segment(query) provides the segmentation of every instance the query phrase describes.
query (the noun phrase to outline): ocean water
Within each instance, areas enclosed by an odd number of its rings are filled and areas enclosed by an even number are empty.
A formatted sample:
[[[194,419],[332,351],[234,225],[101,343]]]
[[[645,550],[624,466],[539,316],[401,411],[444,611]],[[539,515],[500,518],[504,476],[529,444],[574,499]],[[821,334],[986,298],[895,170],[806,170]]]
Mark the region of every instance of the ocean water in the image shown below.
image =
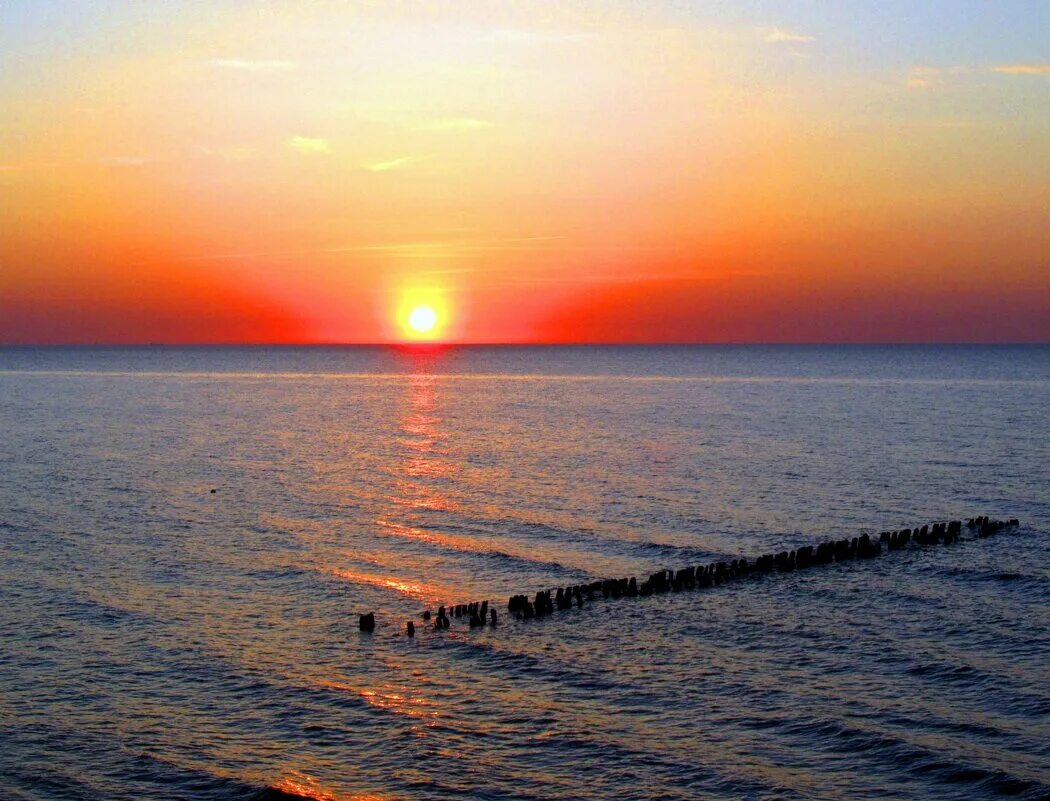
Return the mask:
[[[0,798],[15,799],[251,799],[276,786],[319,799],[896,799],[1047,798],[1050,787],[1050,347],[583,347],[579,348],[158,348],[0,349]],[[1019,529],[991,538],[737,582],[708,590],[594,603],[538,621],[515,621],[505,612],[508,594],[775,551],[839,537],[979,514],[1022,519]],[[404,635],[404,623],[437,604],[499,598],[499,626]],[[357,631],[357,614],[376,612],[375,633]]]

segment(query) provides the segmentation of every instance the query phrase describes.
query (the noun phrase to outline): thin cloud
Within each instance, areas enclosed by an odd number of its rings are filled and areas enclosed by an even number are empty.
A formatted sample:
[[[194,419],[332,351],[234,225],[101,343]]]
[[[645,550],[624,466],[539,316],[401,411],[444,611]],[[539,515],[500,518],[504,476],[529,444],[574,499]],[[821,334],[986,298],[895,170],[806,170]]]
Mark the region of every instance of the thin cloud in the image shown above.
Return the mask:
[[[905,80],[904,84],[908,89],[925,90],[937,88],[947,85],[949,81],[960,77],[977,73],[992,73],[1010,75],[1025,75],[1029,76],[1050,75],[1050,64],[1007,64],[988,67],[978,67],[962,65],[947,67],[915,67]]]
[[[455,115],[432,117],[420,115],[383,107],[359,105],[354,108],[354,115],[364,122],[399,128],[411,132],[447,132],[451,133],[487,130],[496,127],[496,123],[488,119],[464,115],[460,116]]]
[[[920,90],[936,88],[945,85],[947,79],[969,74],[974,72],[974,68],[969,66],[935,67],[914,67],[905,82],[906,87]]]
[[[231,58],[212,59],[209,64],[215,68],[249,72],[286,72],[296,69],[295,62],[284,60],[266,60]]]
[[[473,274],[481,271],[477,268],[472,268],[467,267],[463,268],[454,268],[431,270],[422,271],[414,274],[420,276],[439,276],[460,275]]]
[[[1021,75],[1050,75],[1050,64],[1015,64],[1011,65],[999,65],[992,68],[993,72],[1002,74]]]
[[[408,156],[393,159],[364,165],[364,169],[373,172],[385,172],[404,168],[419,159],[416,157]]]
[[[237,147],[221,148],[202,146],[198,146],[196,149],[201,155],[226,161],[233,162],[240,162],[252,160],[259,157],[260,153],[257,149],[245,147]]]
[[[514,28],[497,30],[479,37],[479,41],[490,43],[509,43],[532,44],[566,43],[591,40],[599,37],[596,32],[547,31],[538,29]]]
[[[483,130],[495,127],[494,123],[488,120],[468,117],[458,117],[454,118],[443,118],[427,121],[414,126],[415,130],[431,132],[450,132]]]
[[[764,36],[764,41],[771,44],[782,43],[808,43],[816,41],[816,37],[776,27],[767,31]]]
[[[16,171],[20,168],[16,165],[12,164],[0,164],[0,172],[11,172]]]
[[[249,251],[182,256],[178,261],[183,262],[214,261],[228,261],[255,258],[275,258],[293,256],[354,253],[369,254],[409,254],[436,251],[448,253],[493,250],[550,249],[561,249],[557,243],[566,238],[561,235],[536,235],[534,236],[504,237],[489,239],[466,239],[405,241],[315,248],[272,251]],[[474,271],[474,268],[450,268],[452,269],[431,271],[431,274],[452,274]]]
[[[978,123],[972,120],[960,119],[916,119],[914,120],[885,120],[884,124],[888,127],[897,129],[920,130],[945,130],[943,131],[973,129],[978,127]]]
[[[518,276],[499,283],[505,286],[527,286],[592,284],[629,284],[696,282],[718,281],[727,277],[765,277],[773,274],[773,270],[739,270],[714,272],[703,270],[683,270],[679,271],[653,272],[636,274],[608,273],[580,273],[553,275]]]
[[[289,147],[298,152],[309,155],[326,154],[330,152],[330,148],[327,140],[323,138],[296,136],[292,136],[288,143]]]
[[[969,129],[975,127],[975,122],[968,120],[931,120],[929,121],[923,121],[912,123],[913,127],[920,127],[949,130],[956,129]]]
[[[144,156],[122,155],[102,157],[99,161],[105,166],[135,168],[144,166],[153,160]]]

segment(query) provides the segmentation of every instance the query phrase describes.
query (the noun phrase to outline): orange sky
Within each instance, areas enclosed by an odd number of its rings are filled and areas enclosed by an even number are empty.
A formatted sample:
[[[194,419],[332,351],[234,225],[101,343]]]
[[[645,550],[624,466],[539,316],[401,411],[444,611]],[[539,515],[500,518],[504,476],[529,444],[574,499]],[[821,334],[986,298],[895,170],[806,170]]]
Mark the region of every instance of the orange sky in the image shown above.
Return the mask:
[[[906,3],[857,3],[853,15],[786,1],[773,18],[764,3],[436,3],[301,2],[126,4],[43,0],[0,9],[0,342],[378,342],[404,339],[403,310],[418,299],[441,309],[440,338],[468,342],[633,341],[1050,341],[1050,68],[1043,36],[1050,16],[1035,3],[932,3],[945,13],[926,19]]]

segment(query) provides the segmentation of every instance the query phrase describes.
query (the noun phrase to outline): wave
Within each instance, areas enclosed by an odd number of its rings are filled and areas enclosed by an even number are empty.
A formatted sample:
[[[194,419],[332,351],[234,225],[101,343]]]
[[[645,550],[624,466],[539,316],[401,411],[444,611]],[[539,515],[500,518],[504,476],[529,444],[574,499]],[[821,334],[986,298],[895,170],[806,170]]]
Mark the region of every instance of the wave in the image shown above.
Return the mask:
[[[435,603],[444,598],[451,598],[454,594],[447,588],[386,575],[380,575],[347,569],[332,568],[328,572],[334,576],[358,584],[365,584],[393,591],[408,598],[427,603]]]
[[[263,788],[253,797],[251,801],[386,801],[390,796],[369,793],[348,795],[338,793],[322,784],[314,777],[299,771],[294,771]]]
[[[745,718],[740,722],[749,728],[772,729],[781,734],[804,739],[821,751],[846,755],[863,755],[914,775],[943,784],[969,785],[969,797],[993,795],[1046,798],[1050,785],[1034,778],[1028,778],[997,768],[981,767],[973,758],[963,762],[951,757],[947,748],[927,747],[892,731],[861,727],[841,720],[823,719],[793,719],[788,721],[763,718]]]
[[[381,519],[376,521],[382,535],[425,543],[458,552],[492,558],[504,564],[518,564],[570,573],[574,575],[583,575],[584,571],[576,568],[564,566],[561,562],[534,557],[522,552],[512,552],[499,548],[488,547],[483,541],[471,536],[449,534],[407,525]],[[509,542],[513,538],[505,538]]]
[[[735,558],[732,554],[720,553],[701,547],[673,544],[644,539],[628,539],[598,532],[590,529],[567,528],[543,522],[504,516],[496,518],[480,518],[468,519],[456,526],[466,531],[479,531],[513,541],[523,536],[529,540],[548,545],[553,542],[569,546],[569,552],[586,557],[607,557],[611,555],[642,565],[648,564],[654,555],[674,560],[676,566],[687,564],[700,564],[714,559]],[[592,571],[585,570],[586,575],[594,575]]]

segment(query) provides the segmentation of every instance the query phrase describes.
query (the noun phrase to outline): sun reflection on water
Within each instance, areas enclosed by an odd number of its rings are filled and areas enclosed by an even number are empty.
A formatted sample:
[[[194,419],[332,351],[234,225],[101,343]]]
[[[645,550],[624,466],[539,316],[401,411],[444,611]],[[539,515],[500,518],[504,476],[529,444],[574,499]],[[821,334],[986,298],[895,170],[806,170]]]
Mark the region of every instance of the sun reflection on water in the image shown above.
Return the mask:
[[[322,785],[313,776],[293,769],[290,773],[271,785],[271,789],[314,801],[388,801],[389,797],[377,794],[338,794]]]
[[[434,601],[450,594],[446,591],[440,591],[434,586],[402,579],[396,577],[371,574],[347,569],[332,569],[332,574],[338,577],[354,583],[368,584],[393,590],[403,595],[422,601]]]
[[[456,538],[431,531],[420,525],[419,514],[427,512],[456,512],[460,506],[450,495],[448,487],[458,473],[458,466],[452,458],[450,448],[438,446],[449,436],[441,427],[440,405],[437,390],[439,382],[431,371],[434,353],[408,353],[413,371],[408,379],[403,400],[404,408],[398,419],[398,445],[405,450],[392,461],[388,470],[395,478],[393,488],[386,500],[390,507],[388,513],[378,516],[375,521],[381,533],[464,550],[469,547],[464,538]],[[435,600],[439,598],[432,587],[391,577],[385,584],[405,594],[425,600]]]
[[[435,719],[439,718],[439,713],[431,701],[424,696],[408,693],[405,689],[389,684],[376,687],[358,687],[347,683],[324,679],[319,683],[326,688],[355,694],[370,705],[376,708],[414,718]]]

